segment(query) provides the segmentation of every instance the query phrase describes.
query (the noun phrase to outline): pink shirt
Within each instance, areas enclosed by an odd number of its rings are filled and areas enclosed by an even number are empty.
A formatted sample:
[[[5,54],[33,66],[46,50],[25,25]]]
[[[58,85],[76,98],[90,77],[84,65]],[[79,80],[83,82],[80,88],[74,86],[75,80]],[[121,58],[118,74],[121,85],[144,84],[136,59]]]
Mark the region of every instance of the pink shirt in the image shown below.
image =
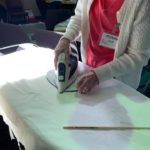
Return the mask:
[[[102,46],[99,43],[102,37],[103,33],[107,33],[119,36],[119,31],[118,27],[116,30],[115,25],[117,24],[117,20],[116,15],[117,12],[123,4],[124,0],[94,0],[94,1],[91,6],[90,11],[89,17],[90,23],[90,31],[87,49],[86,54],[86,63],[90,66],[95,68],[96,67],[100,66],[109,62],[113,60],[114,53],[114,49]]]

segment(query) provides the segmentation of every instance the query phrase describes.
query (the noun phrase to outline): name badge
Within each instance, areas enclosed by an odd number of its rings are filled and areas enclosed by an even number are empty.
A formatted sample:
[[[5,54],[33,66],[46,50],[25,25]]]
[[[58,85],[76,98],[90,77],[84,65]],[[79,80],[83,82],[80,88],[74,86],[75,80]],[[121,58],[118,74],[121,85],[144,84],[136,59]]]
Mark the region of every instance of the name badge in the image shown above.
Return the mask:
[[[109,47],[107,48],[115,49],[118,38],[119,37],[108,33],[103,33],[102,37],[99,43],[100,46]]]

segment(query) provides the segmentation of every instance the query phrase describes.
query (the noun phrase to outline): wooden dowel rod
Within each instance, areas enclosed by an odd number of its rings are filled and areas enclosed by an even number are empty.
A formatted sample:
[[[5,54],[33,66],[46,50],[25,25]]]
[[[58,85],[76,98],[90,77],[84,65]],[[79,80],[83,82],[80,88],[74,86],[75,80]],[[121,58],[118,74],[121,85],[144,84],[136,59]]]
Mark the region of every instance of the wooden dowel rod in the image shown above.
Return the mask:
[[[150,130],[150,127],[141,127],[127,126],[64,126],[63,129],[78,130]]]

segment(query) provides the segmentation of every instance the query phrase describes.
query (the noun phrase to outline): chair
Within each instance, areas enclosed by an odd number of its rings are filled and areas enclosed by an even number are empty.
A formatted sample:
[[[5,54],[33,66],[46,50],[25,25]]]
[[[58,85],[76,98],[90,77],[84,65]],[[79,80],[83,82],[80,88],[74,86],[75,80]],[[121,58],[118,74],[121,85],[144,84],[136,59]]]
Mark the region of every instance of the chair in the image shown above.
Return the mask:
[[[46,30],[46,27],[44,22],[42,22],[38,21],[40,22],[31,23],[23,24],[18,25],[21,26],[21,27],[28,36],[31,42],[34,43],[35,43],[34,35],[34,31],[37,29],[42,29]]]
[[[34,37],[37,45],[41,47],[52,48],[50,49],[55,49],[56,46],[58,42],[62,36],[62,34],[52,31],[45,30],[39,29],[38,29],[34,31]],[[77,42],[73,42],[71,43],[75,45],[76,48],[77,46],[79,56],[79,60],[81,61],[81,57],[80,50],[78,47],[78,43]]]
[[[53,49],[55,48],[58,42],[62,35],[55,32],[46,30],[38,29],[34,31],[34,36],[36,43],[38,46],[45,47]]]
[[[2,19],[3,22],[7,22],[7,14],[6,10],[4,6],[0,4],[0,22]]]
[[[25,23],[27,22],[28,18],[28,13],[25,12],[23,4],[21,0],[6,0],[7,12],[7,17],[8,23],[16,24]]]
[[[57,24],[66,20],[72,16],[72,12],[70,10],[66,9],[51,9],[53,10],[48,10],[46,14],[46,26],[47,30],[52,30],[53,31],[56,24]]]
[[[0,48],[17,44],[25,43],[29,43],[30,41],[28,37],[21,27],[17,25],[5,23],[0,23]],[[13,50],[9,50],[10,52]],[[8,51],[7,53],[9,53]]]

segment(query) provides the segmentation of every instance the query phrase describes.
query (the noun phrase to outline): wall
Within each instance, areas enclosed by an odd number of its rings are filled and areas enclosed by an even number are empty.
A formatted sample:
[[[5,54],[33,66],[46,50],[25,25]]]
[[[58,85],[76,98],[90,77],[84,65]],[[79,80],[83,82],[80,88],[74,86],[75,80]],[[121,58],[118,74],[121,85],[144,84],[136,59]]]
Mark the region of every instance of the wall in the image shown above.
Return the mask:
[[[22,0],[22,1],[24,5],[25,9],[31,9],[33,12],[35,16],[40,16],[40,13],[36,4],[36,0]]]

